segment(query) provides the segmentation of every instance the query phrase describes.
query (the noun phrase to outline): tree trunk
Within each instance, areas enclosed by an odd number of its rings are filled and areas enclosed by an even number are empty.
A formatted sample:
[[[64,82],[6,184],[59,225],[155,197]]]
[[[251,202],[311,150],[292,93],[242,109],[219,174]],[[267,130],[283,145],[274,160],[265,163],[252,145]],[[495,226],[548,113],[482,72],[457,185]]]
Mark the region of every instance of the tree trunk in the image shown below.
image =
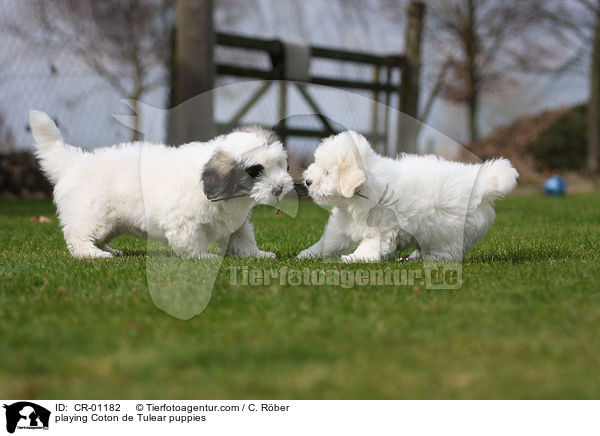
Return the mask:
[[[469,122],[469,133],[470,143],[479,140],[478,117],[479,108],[478,101],[478,91],[472,91],[472,95],[470,95],[467,101],[468,112]]]
[[[590,76],[590,99],[588,105],[588,142],[587,165],[588,170],[593,174],[597,174],[599,164],[600,120],[600,14],[597,14],[596,22],[594,30],[594,36],[592,48],[592,58]]]
[[[418,117],[421,57],[421,45],[425,8],[425,4],[421,1],[410,1],[407,11],[408,18],[406,31],[405,54],[405,64],[402,73],[400,88],[400,95],[398,121],[398,134],[396,148],[392,155],[399,150],[411,153],[417,152]]]
[[[180,144],[192,141],[201,141],[210,139],[214,136],[213,107],[214,72],[213,49],[215,41],[213,23],[213,0],[178,0],[175,4],[176,16],[173,67],[171,83],[171,102],[179,107],[170,109],[169,117],[168,142],[175,144]]]
[[[131,108],[132,115],[134,118],[134,122],[132,138],[132,142],[140,141],[141,137],[139,129],[140,129],[140,118],[141,114],[139,114],[138,99],[134,98],[130,100],[132,101]]]
[[[479,43],[476,31],[476,6],[474,0],[468,0],[467,5],[467,16],[465,46],[465,53],[467,60],[467,65],[469,74],[468,95],[466,100],[469,120],[469,132],[470,142],[478,141],[479,137],[478,125],[479,93],[479,77],[477,71],[477,59],[479,47]]]
[[[140,121],[141,115],[139,112],[139,100],[144,92],[142,86],[144,73],[140,62],[136,54],[133,55],[136,56],[134,64],[135,66],[134,87],[133,92],[129,99],[131,102],[131,110],[134,121],[132,139],[134,142],[142,140],[140,129]]]

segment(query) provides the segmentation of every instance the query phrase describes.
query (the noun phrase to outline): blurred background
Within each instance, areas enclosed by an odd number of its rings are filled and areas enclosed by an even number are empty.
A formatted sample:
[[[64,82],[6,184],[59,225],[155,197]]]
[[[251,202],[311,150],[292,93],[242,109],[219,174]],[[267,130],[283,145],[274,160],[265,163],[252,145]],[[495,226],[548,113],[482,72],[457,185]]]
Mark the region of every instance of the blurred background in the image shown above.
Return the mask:
[[[521,173],[520,190],[538,192],[549,174],[562,174],[571,193],[595,189],[600,131],[600,0],[344,0],[101,0],[92,2],[73,0],[0,0],[0,196],[49,196],[50,190],[31,156],[31,136],[27,126],[27,110],[34,108],[48,112],[57,122],[67,142],[89,148],[142,139],[178,144],[191,140],[204,140],[243,124],[260,124],[276,130],[289,149],[291,173],[298,175],[309,164],[319,138],[349,127],[367,134],[379,152],[392,155],[402,151],[439,154],[451,159],[487,158],[502,155],[510,158]]]

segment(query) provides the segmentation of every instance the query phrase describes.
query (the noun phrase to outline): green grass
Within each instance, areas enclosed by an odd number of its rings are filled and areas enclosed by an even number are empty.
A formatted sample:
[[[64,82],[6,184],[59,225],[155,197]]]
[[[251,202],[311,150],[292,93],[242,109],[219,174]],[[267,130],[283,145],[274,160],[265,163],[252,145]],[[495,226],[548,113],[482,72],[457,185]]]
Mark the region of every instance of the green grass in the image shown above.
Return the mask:
[[[226,258],[217,278],[209,306],[202,314],[186,322],[172,317],[154,307],[147,288],[145,241],[124,237],[111,245],[126,252],[126,256],[112,260],[76,261],[68,255],[50,201],[0,200],[0,397],[9,398],[397,398],[600,398],[600,194],[591,194],[557,199],[537,197],[513,198],[497,203],[497,221],[483,241],[464,259],[462,288],[454,291],[427,290],[424,286],[279,286],[230,286],[229,266],[331,269],[341,266],[313,260],[297,261],[293,255],[318,239],[328,213],[309,202],[301,202],[297,219],[277,217],[271,208],[256,208],[254,219],[259,247],[278,253],[279,260]],[[401,265],[390,262],[374,265],[352,265],[350,269],[421,268],[421,264]],[[51,224],[30,223],[29,216],[42,214],[54,218]],[[154,260],[164,258],[166,250],[151,253]]]

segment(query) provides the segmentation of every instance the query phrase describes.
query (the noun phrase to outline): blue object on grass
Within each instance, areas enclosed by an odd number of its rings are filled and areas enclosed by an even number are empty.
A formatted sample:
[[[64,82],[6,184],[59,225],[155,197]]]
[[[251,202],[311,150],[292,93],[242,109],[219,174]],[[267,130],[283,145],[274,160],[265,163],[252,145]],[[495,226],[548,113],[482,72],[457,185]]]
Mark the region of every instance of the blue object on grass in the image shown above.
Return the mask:
[[[566,188],[566,184],[562,177],[558,175],[553,175],[544,182],[543,187],[545,193],[550,196],[557,196],[565,194]]]

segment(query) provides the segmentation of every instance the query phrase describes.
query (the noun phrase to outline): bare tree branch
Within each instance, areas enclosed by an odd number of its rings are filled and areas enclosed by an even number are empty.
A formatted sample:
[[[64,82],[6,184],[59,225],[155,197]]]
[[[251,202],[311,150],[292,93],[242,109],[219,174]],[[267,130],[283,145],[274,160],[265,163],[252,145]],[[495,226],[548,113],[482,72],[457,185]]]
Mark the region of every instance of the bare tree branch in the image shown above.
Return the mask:
[[[589,38],[590,32],[585,16],[566,9],[565,3],[558,0],[530,0],[526,2],[515,0],[432,0],[429,5],[430,30],[428,34],[430,40],[443,50],[441,56],[454,58],[452,65],[443,73],[441,85],[436,84],[436,94],[451,100],[467,104],[469,113],[469,127],[471,140],[477,139],[478,133],[477,124],[480,94],[497,89],[512,80],[506,73],[515,70],[540,73],[567,67],[576,59],[580,59],[580,52],[573,54],[584,39],[584,35]],[[596,0],[579,0],[588,4]]]
[[[431,90],[423,110],[419,117],[419,121],[426,122],[430,114],[434,102],[436,98],[439,94],[442,88],[445,77],[448,71],[451,67],[454,62],[452,58],[448,58],[442,65],[440,69],[436,80],[434,85]]]
[[[29,4],[29,19],[38,25],[29,26],[25,29],[20,22],[5,23],[5,27],[14,35],[32,44],[48,49],[64,51],[74,56],[118,93],[128,99],[138,99],[165,82],[167,61],[170,53],[170,39],[173,22],[172,0],[107,0],[91,2],[84,2],[77,0],[32,0]],[[138,139],[139,132],[135,131],[133,140]],[[40,30],[31,32],[31,28]]]

